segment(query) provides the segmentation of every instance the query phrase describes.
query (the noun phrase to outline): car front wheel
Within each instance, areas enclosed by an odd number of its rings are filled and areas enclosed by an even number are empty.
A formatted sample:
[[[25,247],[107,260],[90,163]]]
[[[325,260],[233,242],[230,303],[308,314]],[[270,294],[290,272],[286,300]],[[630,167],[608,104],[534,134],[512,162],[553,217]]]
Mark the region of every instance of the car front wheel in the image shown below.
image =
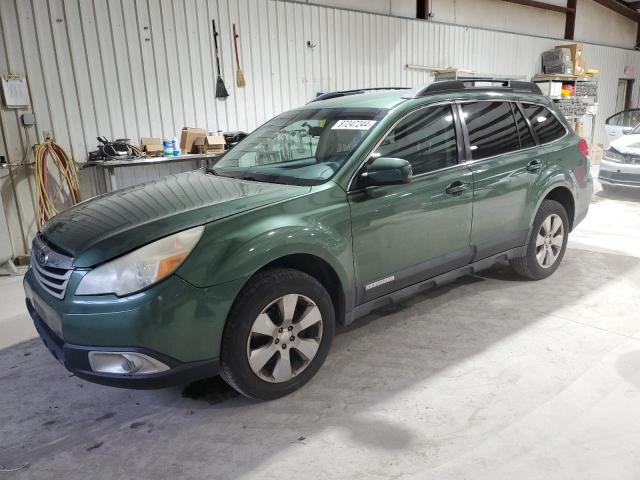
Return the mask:
[[[525,256],[510,260],[510,264],[516,273],[530,279],[543,279],[551,275],[559,266],[565,253],[568,239],[568,230],[569,224],[566,210],[559,202],[552,200],[543,200],[534,220]]]
[[[309,381],[319,369],[328,354],[335,328],[334,308],[329,294],[316,279],[300,271],[279,268],[258,273],[243,289],[231,310],[223,335],[221,357],[221,376],[236,390],[248,397],[265,400],[279,398],[296,390]]]

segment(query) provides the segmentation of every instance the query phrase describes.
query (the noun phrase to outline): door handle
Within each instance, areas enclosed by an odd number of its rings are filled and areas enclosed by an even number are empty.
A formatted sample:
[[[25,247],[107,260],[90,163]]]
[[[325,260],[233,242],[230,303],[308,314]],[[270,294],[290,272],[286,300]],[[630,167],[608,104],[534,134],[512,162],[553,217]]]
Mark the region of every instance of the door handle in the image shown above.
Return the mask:
[[[460,194],[467,190],[469,187],[469,185],[460,181],[456,181],[452,183],[445,189],[446,194],[456,195]]]
[[[542,168],[543,167],[543,163],[539,160],[533,160],[528,163],[527,167],[526,167],[529,172],[536,172]]]

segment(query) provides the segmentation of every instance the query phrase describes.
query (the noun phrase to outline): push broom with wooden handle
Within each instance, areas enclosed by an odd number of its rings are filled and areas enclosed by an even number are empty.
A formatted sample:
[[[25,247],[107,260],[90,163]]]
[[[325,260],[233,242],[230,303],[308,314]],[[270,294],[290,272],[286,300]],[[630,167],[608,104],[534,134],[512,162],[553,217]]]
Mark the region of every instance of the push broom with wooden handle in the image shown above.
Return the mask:
[[[240,66],[239,57],[239,53],[237,40],[239,37],[236,30],[236,26],[234,22],[233,27],[234,45],[235,49],[235,53],[237,69],[236,82],[238,87],[244,87],[246,84],[244,74]]]
[[[214,40],[215,54],[217,70],[216,90],[215,95],[216,98],[225,98],[229,96],[229,95],[223,81],[221,73],[220,61],[218,44],[217,39],[218,35],[215,24],[215,20],[212,18],[212,23]]]

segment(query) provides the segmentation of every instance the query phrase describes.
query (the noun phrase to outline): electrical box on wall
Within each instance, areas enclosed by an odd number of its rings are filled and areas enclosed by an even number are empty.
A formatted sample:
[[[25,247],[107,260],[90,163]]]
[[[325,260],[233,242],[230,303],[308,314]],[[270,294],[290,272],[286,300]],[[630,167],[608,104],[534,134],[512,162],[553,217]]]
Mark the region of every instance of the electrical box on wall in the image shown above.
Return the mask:
[[[22,108],[30,106],[30,99],[28,85],[25,77],[21,75],[16,75],[8,74],[1,77],[0,82],[2,89],[2,94],[5,108]]]
[[[25,113],[21,115],[21,119],[22,125],[26,127],[35,125],[36,123],[35,115],[34,114],[29,112],[30,113]]]

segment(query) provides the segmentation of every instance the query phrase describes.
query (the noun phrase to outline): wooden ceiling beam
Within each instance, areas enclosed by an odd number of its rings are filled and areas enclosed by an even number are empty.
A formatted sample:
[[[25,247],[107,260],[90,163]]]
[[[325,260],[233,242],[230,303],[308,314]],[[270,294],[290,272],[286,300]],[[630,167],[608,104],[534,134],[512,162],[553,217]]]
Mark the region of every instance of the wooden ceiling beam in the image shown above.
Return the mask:
[[[417,0],[416,5],[416,18],[420,19],[424,19],[428,20],[429,18],[429,0]]]
[[[564,40],[574,40],[575,28],[576,15],[577,7],[577,0],[567,0],[567,7],[571,8],[574,11],[566,13],[565,24],[565,31]]]
[[[635,10],[624,4],[615,0],[593,0],[596,2],[608,8],[625,17],[633,20],[640,23],[640,13]]]

